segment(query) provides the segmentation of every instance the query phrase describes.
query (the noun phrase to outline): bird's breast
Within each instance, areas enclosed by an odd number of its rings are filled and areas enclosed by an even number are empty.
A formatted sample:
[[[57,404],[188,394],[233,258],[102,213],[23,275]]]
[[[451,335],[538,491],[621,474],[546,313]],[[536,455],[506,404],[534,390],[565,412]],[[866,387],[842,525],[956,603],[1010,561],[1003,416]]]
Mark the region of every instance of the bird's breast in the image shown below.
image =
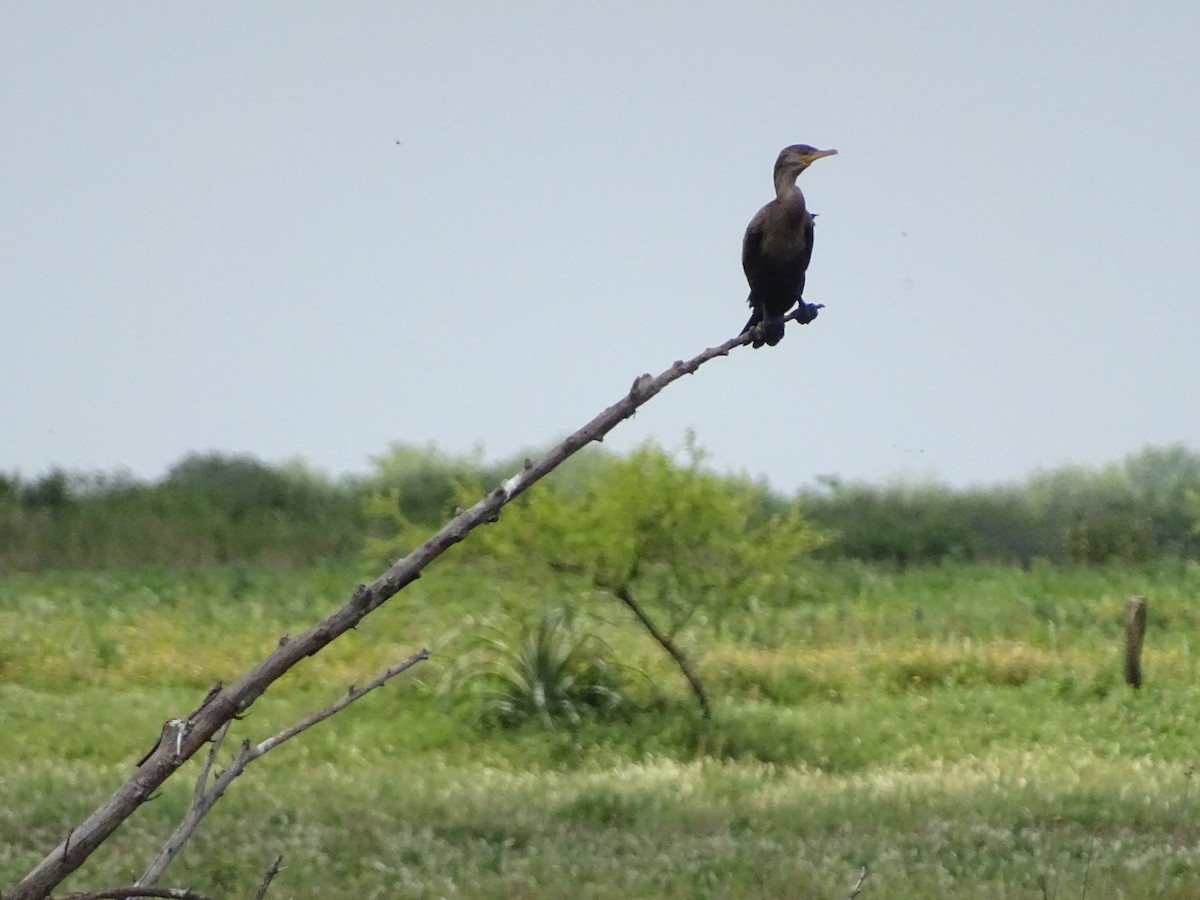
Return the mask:
[[[761,246],[761,253],[766,256],[779,259],[793,258],[807,247],[807,233],[811,227],[812,217],[805,210],[801,216],[781,216],[768,228],[764,229]]]

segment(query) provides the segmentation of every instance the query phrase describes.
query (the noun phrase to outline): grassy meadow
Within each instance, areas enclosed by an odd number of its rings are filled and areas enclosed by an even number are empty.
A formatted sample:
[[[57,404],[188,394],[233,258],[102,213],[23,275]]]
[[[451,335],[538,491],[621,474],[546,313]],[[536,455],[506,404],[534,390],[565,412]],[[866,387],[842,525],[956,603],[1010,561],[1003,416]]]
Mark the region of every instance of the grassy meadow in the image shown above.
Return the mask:
[[[846,897],[865,864],[864,898],[1191,898],[1200,896],[1200,721],[1198,564],[1171,562],[1086,568],[950,565],[894,570],[847,561],[809,562],[789,571],[787,592],[766,592],[732,608],[708,605],[675,634],[713,695],[715,720],[703,722],[677,670],[616,600],[566,581],[530,587],[453,553],[349,636],[280,681],[235,728],[234,741],[263,738],[427,644],[434,658],[252,766],[215,809],[162,881],[222,897],[249,896],[273,857],[285,860],[269,897]],[[285,574],[235,567],[188,575],[151,570],[0,575],[0,886],[12,884],[130,773],[167,718],[187,714],[216,680],[233,680],[276,644],[340,602],[369,572],[345,563]],[[625,713],[571,727],[501,727],[480,716],[477,702],[439,690],[482,622],[510,627],[523,613],[569,604],[629,669]],[[67,890],[132,882],[185,809],[198,765],[194,760],[66,884]],[[1144,688],[1136,693],[1122,683],[1119,663],[1125,598],[1134,592],[1150,599]]]

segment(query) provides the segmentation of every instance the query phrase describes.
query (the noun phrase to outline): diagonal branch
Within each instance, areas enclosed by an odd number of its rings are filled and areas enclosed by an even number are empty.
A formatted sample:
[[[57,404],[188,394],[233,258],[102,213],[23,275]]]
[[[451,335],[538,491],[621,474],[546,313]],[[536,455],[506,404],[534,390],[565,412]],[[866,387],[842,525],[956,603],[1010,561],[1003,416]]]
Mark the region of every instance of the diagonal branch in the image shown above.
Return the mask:
[[[280,870],[282,861],[282,855],[278,855],[266,872],[252,900],[263,900],[272,882]]]
[[[211,900],[207,896],[185,889],[155,888],[135,887],[108,889],[94,892],[76,893],[65,896],[62,900],[139,900],[139,898],[166,898],[166,900]]]
[[[856,883],[848,896],[848,900],[854,900],[862,893],[864,884],[868,874],[867,866],[863,866],[860,872]]]
[[[208,778],[216,759],[217,754],[227,734],[232,721],[232,719],[222,725],[218,730],[211,741],[209,751],[197,779],[193,795],[193,806],[199,803],[204,795]]]
[[[229,767],[217,776],[210,788],[204,788],[218,745],[228,729],[228,722],[220,729],[198,780],[192,803],[183,818],[146,871],[136,883],[137,887],[153,885],[193,834],[202,819],[249,764],[297,735],[334,715],[362,697],[383,685],[388,681],[429,657],[428,649],[422,649],[406,660],[388,669],[361,688],[352,687],[336,701],[255,746],[245,740]],[[269,875],[272,880],[278,869],[278,859]]]
[[[370,586],[359,585],[345,603],[297,637],[282,637],[277,648],[233,685],[223,688],[180,724],[146,756],[132,776],[82,822],[6,895],[6,900],[40,900],[81,865],[133,812],[149,799],[160,786],[209,741],[222,725],[246,710],[267,688],[303,659],[321,650],[419,577],[424,569],[478,526],[496,521],[503,507],[591,441],[599,441],[670,384],[708,362],[754,340],[750,331],[706,350],[687,361],[678,361],[656,377],[646,373],[636,378],[627,393],[540,458],[511,477],[470,508],[459,513],[420,546],[394,564]],[[788,319],[811,318],[813,306],[802,304]]]
[[[623,584],[610,588],[614,595],[630,609],[653,638],[671,657],[686,679],[701,709],[704,718],[709,721],[712,717],[711,706],[703,685],[689,661],[670,636],[661,631],[652,620],[642,606],[638,603],[627,585]]]

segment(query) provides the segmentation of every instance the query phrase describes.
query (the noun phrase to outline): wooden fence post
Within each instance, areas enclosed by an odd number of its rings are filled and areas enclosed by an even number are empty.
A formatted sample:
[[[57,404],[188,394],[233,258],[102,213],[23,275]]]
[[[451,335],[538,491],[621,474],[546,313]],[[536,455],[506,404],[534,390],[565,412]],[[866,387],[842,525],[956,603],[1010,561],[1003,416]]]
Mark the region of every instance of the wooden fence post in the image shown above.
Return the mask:
[[[1147,605],[1144,597],[1132,596],[1127,599],[1127,610],[1125,622],[1125,639],[1124,676],[1126,683],[1136,689],[1142,685],[1141,659],[1147,620]]]

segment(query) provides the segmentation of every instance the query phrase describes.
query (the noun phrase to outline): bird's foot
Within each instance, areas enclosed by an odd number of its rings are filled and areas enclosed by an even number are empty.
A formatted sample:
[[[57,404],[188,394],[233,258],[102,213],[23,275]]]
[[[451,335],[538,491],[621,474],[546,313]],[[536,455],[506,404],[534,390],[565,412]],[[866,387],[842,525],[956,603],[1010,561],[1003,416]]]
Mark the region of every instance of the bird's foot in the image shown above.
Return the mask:
[[[800,300],[797,308],[788,318],[793,319],[802,325],[808,324],[817,318],[820,309],[823,308],[823,304],[810,304]]]
[[[753,347],[758,348],[764,345],[773,346],[777,345],[783,337],[785,329],[785,323],[783,319],[776,318],[772,319],[765,319],[755,326],[755,335],[752,343]]]

